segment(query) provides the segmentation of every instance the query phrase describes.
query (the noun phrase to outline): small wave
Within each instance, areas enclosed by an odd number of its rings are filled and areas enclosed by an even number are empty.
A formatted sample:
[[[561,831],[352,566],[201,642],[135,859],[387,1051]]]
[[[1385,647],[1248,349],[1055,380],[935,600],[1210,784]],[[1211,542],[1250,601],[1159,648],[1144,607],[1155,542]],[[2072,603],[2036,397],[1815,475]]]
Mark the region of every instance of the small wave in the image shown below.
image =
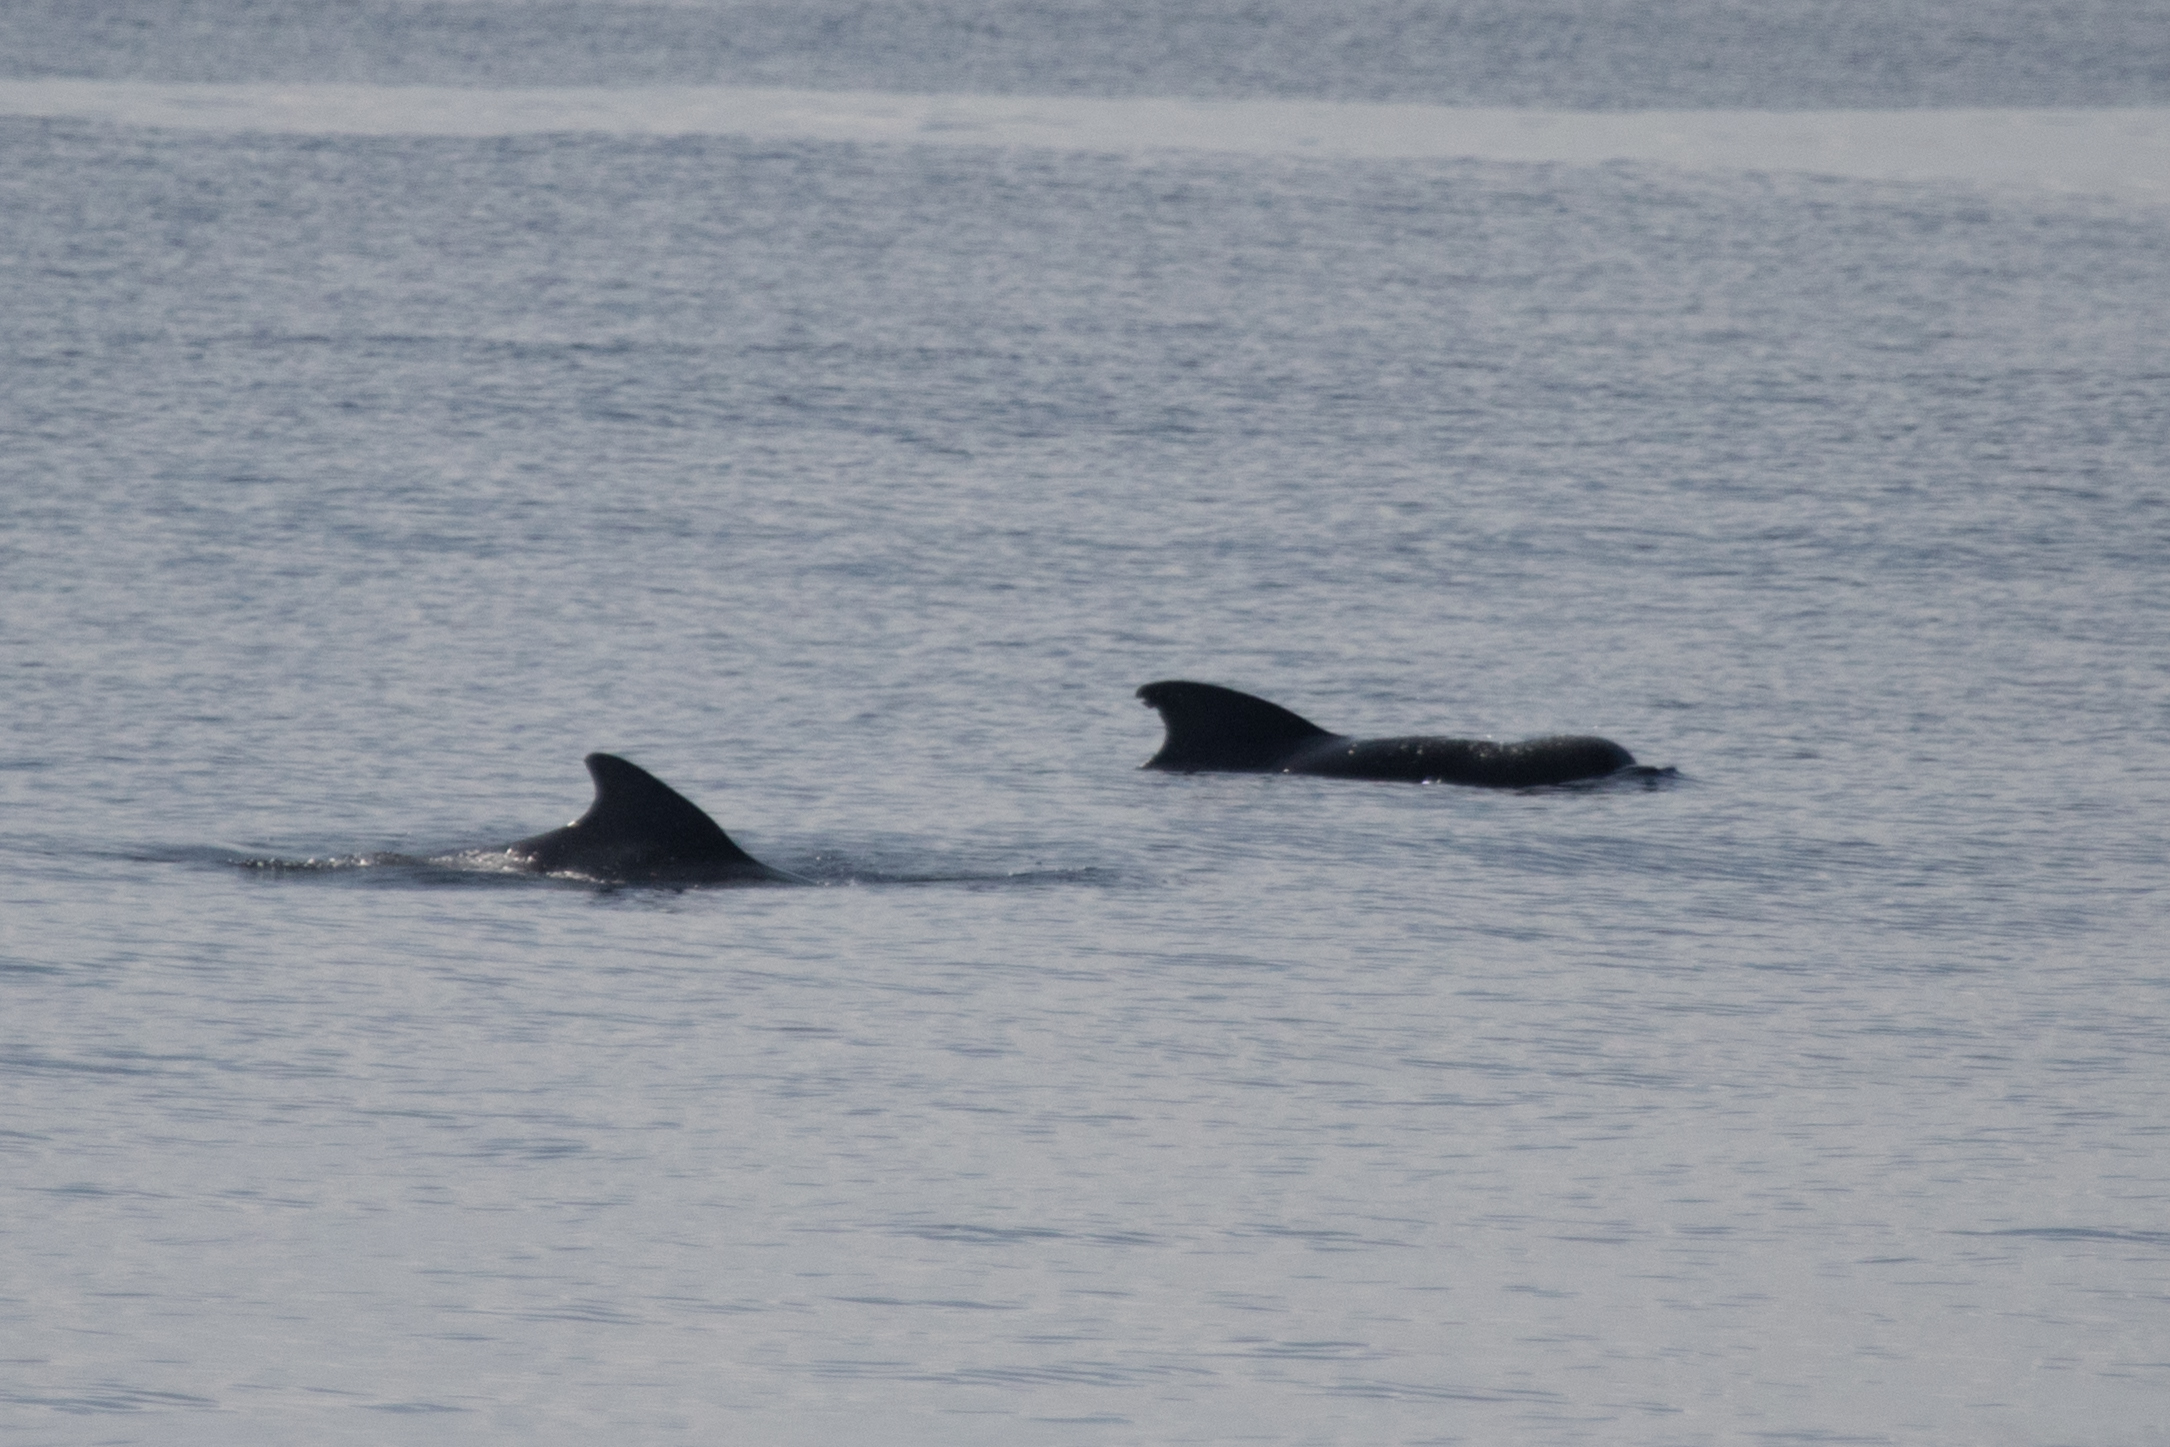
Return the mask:
[[[1051,887],[1077,885],[1111,885],[1123,882],[1126,876],[1114,869],[1100,866],[1024,869],[1000,871],[971,869],[920,871],[854,869],[847,866],[806,867],[797,871],[812,882],[837,885],[882,886],[955,885],[981,889]]]
[[[1002,1227],[952,1222],[901,1223],[890,1228],[894,1234],[939,1243],[999,1246],[1027,1244],[1056,1240],[1073,1241],[1092,1245],[1124,1247],[1161,1245],[1161,1239],[1151,1233],[1116,1229],[1097,1231],[1078,1231],[1039,1226]]]
[[[2010,1238],[2017,1237],[2061,1241],[2105,1241],[2159,1247],[2170,1247],[2170,1231],[2127,1230],[2077,1227],[2035,1227],[1991,1230],[1963,1230],[1952,1233],[1965,1236]]]
[[[1668,787],[1685,782],[1686,778],[1677,767],[1633,764],[1599,777],[1542,785],[1515,791],[1521,793],[1579,792],[1614,791],[1630,788],[1655,789]]]

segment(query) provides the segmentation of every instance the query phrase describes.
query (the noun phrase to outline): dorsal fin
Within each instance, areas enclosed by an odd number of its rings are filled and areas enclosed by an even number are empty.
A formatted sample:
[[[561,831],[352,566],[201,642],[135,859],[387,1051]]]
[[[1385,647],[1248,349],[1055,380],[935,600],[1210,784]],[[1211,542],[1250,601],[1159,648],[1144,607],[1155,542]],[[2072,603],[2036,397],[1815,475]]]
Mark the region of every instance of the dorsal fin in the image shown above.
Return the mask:
[[[619,836],[637,837],[664,852],[674,863],[753,862],[705,812],[648,772],[622,758],[597,751],[583,760],[595,784],[596,799],[573,827]]]
[[[1288,710],[1262,699],[1217,685],[1171,680],[1143,685],[1136,694],[1161,715],[1167,731],[1163,747],[1144,767],[1171,770],[1269,770],[1278,767],[1292,749],[1333,735]]]
[[[734,843],[706,813],[651,774],[622,758],[600,752],[587,755],[584,762],[595,784],[595,798],[589,809],[569,825],[509,846],[541,872],[576,872],[610,880],[734,871],[741,867],[768,872]]]

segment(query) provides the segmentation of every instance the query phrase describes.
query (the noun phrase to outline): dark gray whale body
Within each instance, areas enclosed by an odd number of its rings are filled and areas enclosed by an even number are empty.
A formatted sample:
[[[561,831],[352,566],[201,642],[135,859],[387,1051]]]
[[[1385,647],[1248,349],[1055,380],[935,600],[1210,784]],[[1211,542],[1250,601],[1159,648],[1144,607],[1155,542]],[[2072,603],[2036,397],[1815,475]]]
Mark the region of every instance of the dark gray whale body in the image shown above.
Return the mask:
[[[1637,766],[1628,751],[1606,739],[1589,736],[1556,736],[1511,743],[1419,736],[1361,740],[1331,733],[1268,701],[1215,685],[1174,680],[1145,684],[1136,692],[1166,723],[1166,741],[1146,768],[1186,772],[1214,771],[1291,773],[1371,780],[1454,783],[1507,789],[1551,785],[1607,776]]]
[[[798,882],[795,877],[759,863],[737,846],[702,810],[641,768],[619,757],[597,752],[583,760],[595,783],[595,798],[589,809],[569,825],[506,846],[506,853],[533,873],[574,875],[607,883],[706,884],[733,882]]]

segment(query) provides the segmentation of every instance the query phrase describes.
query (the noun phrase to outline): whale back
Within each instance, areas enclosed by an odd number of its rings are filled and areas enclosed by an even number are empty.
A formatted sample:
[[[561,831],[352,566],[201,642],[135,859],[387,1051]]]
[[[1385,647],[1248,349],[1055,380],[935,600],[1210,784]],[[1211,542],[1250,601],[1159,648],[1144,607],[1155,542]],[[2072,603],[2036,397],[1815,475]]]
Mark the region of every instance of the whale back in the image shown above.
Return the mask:
[[[1356,779],[1448,783],[1498,788],[1541,787],[1604,777],[1636,764],[1631,754],[1613,741],[1593,736],[1553,736],[1507,743],[1443,737],[1402,737],[1365,740],[1344,739],[1306,752],[1289,764],[1292,772]]]
[[[1144,767],[1175,771],[1269,771],[1281,768],[1293,752],[1336,737],[1292,712],[1260,698],[1215,685],[1171,680],[1143,685],[1136,694],[1161,715],[1167,732],[1163,747]]]
[[[574,873],[609,881],[640,879],[715,879],[737,875],[766,876],[773,873],[739,848],[707,814],[654,776],[623,758],[594,752],[583,760],[596,786],[591,807],[570,825],[510,845],[507,851],[541,873]]]

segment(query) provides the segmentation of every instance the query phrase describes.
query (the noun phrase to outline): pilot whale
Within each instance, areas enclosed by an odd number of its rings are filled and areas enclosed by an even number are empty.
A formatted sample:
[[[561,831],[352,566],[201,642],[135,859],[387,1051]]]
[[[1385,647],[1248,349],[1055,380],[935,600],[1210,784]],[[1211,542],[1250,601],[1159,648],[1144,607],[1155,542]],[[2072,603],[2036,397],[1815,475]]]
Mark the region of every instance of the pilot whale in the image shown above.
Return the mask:
[[[583,760],[595,784],[595,799],[587,811],[566,826],[507,845],[505,853],[523,868],[533,873],[573,875],[608,883],[706,884],[732,882],[804,882],[759,862],[736,845],[706,813],[648,772],[622,758],[597,751]]]
[[[1140,686],[1136,695],[1161,715],[1166,728],[1166,742],[1145,768],[1184,772],[1218,771],[1288,773],[1372,780],[1451,783],[1502,788],[1534,787],[1597,778],[1632,769],[1654,775],[1661,771],[1637,766],[1630,752],[1609,740],[1591,736],[1554,736],[1509,743],[1425,736],[1358,739],[1329,732],[1272,702],[1212,684],[1170,680]]]

